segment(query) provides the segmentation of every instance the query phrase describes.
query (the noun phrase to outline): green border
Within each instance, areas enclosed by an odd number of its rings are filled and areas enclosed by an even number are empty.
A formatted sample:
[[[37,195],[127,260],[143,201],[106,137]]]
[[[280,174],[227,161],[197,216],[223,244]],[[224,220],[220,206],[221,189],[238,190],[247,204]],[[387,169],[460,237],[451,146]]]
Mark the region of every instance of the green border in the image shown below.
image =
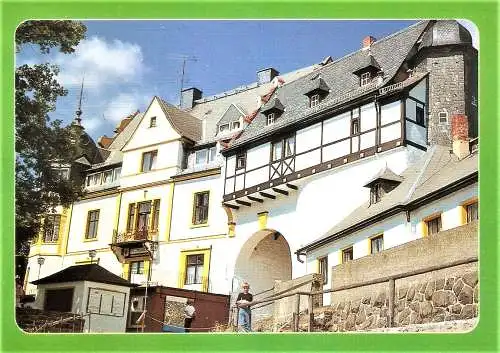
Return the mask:
[[[263,351],[267,352],[304,351],[314,352],[336,350],[377,351],[498,351],[498,289],[497,256],[499,247],[497,218],[498,198],[497,180],[498,166],[498,116],[497,112],[498,80],[498,6],[495,2],[407,1],[360,2],[336,1],[243,2],[209,1],[169,2],[109,1],[67,2],[43,1],[3,1],[1,5],[2,27],[1,46],[2,80],[1,159],[2,235],[0,239],[2,268],[1,273],[2,290],[1,301],[1,349],[5,351],[28,351],[32,352],[53,351],[77,352],[100,351],[211,351],[218,352],[241,351]],[[14,179],[8,175],[14,175],[13,116],[13,33],[18,23],[31,18],[142,18],[158,18],[168,18],[362,18],[465,18],[474,22],[480,30],[480,103],[481,165],[480,188],[481,198],[480,241],[480,277],[481,289],[480,321],[476,330],[466,334],[318,334],[188,335],[149,334],[76,335],[28,335],[21,332],[14,323],[13,267],[13,231]]]

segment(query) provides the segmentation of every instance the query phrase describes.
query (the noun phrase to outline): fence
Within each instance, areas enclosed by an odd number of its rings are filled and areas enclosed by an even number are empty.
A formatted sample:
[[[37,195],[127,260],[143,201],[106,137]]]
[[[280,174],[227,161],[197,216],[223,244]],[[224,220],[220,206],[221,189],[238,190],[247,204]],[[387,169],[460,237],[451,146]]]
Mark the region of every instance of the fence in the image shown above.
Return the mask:
[[[478,260],[477,256],[464,259],[450,262],[445,264],[430,266],[416,270],[408,271],[398,274],[388,276],[374,280],[357,283],[343,286],[333,289],[329,289],[318,291],[287,293],[293,289],[286,290],[288,292],[279,295],[275,295],[271,297],[253,301],[249,306],[254,307],[260,304],[269,303],[273,303],[278,300],[289,297],[295,296],[293,315],[291,319],[290,326],[293,332],[299,332],[300,306],[300,295],[308,296],[308,308],[307,312],[308,328],[309,333],[314,330],[314,324],[313,301],[314,296],[329,293],[338,292],[346,290],[378,284],[387,283],[388,287],[388,312],[389,316],[388,327],[394,327],[394,315],[396,295],[395,290],[395,280],[435,271],[467,264],[476,263]],[[230,317],[234,319],[228,325],[234,329],[235,325],[234,318],[237,308],[232,306]]]

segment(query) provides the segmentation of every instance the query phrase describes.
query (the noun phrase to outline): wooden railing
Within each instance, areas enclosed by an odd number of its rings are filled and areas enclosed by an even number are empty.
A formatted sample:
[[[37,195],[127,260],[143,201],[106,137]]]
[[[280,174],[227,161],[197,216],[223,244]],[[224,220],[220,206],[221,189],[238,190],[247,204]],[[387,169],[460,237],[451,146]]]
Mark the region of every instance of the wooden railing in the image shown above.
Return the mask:
[[[273,302],[288,297],[295,296],[295,300],[291,326],[293,332],[299,332],[300,295],[308,296],[308,331],[312,332],[314,323],[313,304],[313,296],[342,291],[387,282],[389,291],[388,305],[389,317],[388,326],[394,327],[394,315],[395,291],[395,280],[453,267],[479,261],[477,256],[472,257],[447,263],[448,264],[430,266],[423,268],[381,278],[369,281],[342,286],[334,289],[328,289],[320,291],[286,293],[259,300],[255,300],[247,305],[253,307],[259,304]],[[292,288],[286,291],[288,292],[294,289]],[[232,314],[234,309],[231,310]]]

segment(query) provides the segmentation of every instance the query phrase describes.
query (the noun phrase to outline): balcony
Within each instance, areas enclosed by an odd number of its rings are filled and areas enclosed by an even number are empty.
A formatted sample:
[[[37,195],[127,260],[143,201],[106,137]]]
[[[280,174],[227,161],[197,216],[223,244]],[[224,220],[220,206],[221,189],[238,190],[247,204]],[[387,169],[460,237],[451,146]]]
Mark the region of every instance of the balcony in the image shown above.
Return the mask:
[[[153,252],[157,246],[157,230],[141,229],[136,229],[131,231],[121,232],[114,230],[112,243],[109,245],[120,263],[127,263],[135,261],[152,260],[153,258]]]

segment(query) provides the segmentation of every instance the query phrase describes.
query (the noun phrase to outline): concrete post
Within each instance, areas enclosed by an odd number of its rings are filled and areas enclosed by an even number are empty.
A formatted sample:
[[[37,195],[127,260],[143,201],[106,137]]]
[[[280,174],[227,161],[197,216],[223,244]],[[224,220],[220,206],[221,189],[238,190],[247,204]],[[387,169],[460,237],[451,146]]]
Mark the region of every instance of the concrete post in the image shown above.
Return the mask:
[[[314,296],[310,295],[308,297],[308,310],[309,320],[308,331],[311,332],[313,331],[314,320],[313,305],[313,297]]]
[[[294,323],[293,332],[298,332],[299,328],[299,322],[300,304],[300,294],[296,294],[295,296],[295,300],[294,319]]]
[[[395,281],[392,277],[389,281],[389,296],[388,300],[389,300],[388,306],[389,314],[388,327],[394,327],[394,312],[395,292]]]

